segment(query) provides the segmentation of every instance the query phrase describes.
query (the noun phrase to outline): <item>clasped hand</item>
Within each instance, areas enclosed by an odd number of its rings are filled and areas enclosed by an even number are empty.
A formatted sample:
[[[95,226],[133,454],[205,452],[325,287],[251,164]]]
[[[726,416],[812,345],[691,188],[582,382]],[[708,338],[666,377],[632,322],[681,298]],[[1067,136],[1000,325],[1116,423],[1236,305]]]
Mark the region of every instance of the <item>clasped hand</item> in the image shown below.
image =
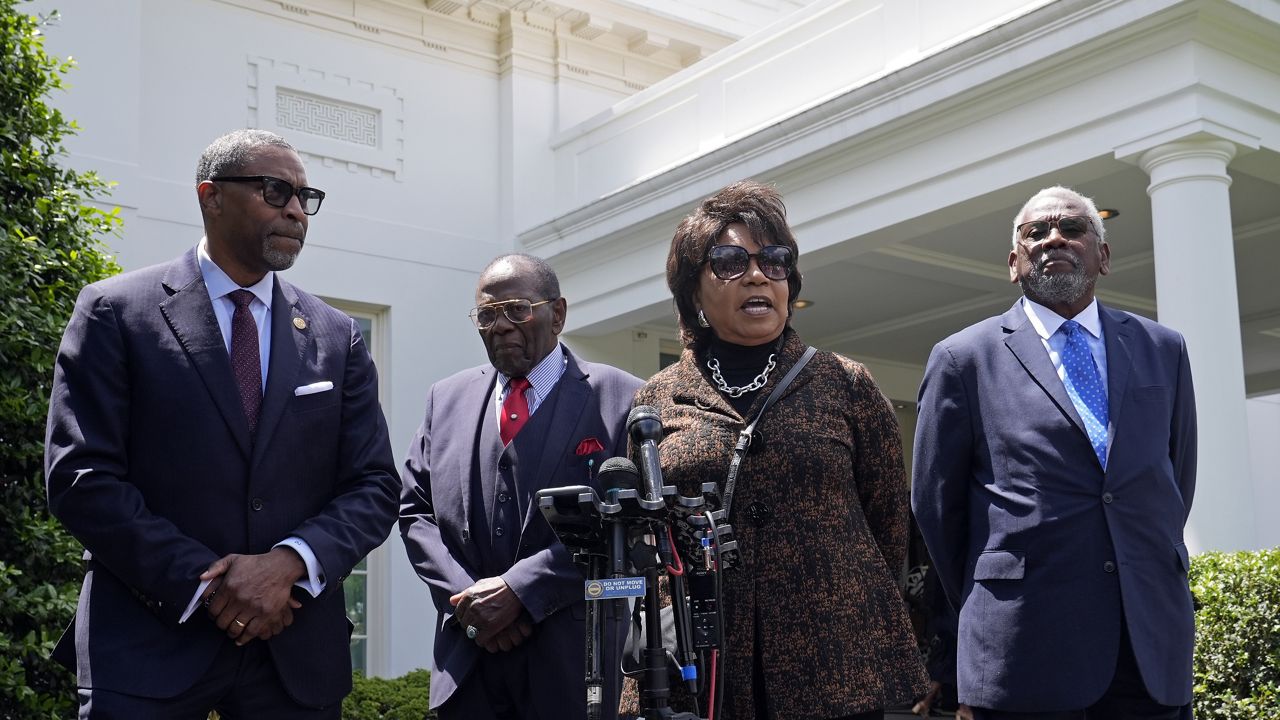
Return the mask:
[[[449,599],[455,610],[454,618],[462,630],[472,625],[478,631],[474,641],[490,653],[509,651],[523,643],[533,632],[532,620],[521,602],[505,581],[498,577],[483,578]]]
[[[293,622],[293,611],[302,606],[291,594],[293,584],[306,573],[306,567],[299,555],[291,549],[279,546],[264,554],[254,555],[230,554],[214,562],[200,577],[201,581],[211,581],[201,598],[215,624],[240,646],[254,639],[266,640],[280,633]]]

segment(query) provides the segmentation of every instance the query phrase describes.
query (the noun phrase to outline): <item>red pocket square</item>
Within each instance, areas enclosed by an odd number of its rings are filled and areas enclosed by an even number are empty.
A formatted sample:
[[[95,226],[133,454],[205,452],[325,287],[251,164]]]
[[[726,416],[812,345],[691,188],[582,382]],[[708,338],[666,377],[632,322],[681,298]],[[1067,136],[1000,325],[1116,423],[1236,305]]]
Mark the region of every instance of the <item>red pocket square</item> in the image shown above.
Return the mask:
[[[578,445],[575,452],[577,456],[584,456],[603,451],[604,447],[598,439],[594,437],[589,437],[581,441]]]

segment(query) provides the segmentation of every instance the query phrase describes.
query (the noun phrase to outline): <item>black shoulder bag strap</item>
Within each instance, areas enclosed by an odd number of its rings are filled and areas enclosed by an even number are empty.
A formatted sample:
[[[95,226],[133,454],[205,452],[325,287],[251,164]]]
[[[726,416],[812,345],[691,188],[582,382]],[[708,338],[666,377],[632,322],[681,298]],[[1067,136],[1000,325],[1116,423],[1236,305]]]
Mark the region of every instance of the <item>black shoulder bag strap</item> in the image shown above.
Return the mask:
[[[763,415],[800,373],[817,351],[813,346],[809,346],[801,357],[777,385],[765,401],[754,419],[740,431],[728,471],[723,496],[722,508],[725,520],[729,521],[733,494],[740,465],[750,445],[753,432]]]

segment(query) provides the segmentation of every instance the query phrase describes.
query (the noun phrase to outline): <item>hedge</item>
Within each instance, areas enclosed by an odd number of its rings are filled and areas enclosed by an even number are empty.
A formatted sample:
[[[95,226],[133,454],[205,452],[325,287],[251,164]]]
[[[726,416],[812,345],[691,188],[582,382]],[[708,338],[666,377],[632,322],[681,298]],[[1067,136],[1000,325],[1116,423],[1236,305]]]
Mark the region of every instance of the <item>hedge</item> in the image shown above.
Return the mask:
[[[1194,709],[1197,720],[1275,720],[1280,717],[1280,548],[1253,552],[1206,553],[1193,558],[1190,575],[1191,588],[1197,604],[1194,674]]]
[[[437,717],[435,713],[429,711],[429,674],[427,670],[419,669],[395,679],[366,678],[358,673],[353,674],[353,692],[342,702],[342,715],[345,720],[420,720]]]
[[[80,546],[47,512],[43,474],[43,437],[55,352],[80,288],[119,271],[100,241],[120,229],[118,213],[99,208],[109,185],[92,173],[66,167],[63,139],[75,133],[75,125],[50,102],[74,64],[46,53],[43,35],[51,20],[28,14],[26,2],[0,0],[0,181],[0,389],[0,718],[7,720],[51,720],[74,715],[76,698],[73,675],[47,657],[74,611],[83,569]]]

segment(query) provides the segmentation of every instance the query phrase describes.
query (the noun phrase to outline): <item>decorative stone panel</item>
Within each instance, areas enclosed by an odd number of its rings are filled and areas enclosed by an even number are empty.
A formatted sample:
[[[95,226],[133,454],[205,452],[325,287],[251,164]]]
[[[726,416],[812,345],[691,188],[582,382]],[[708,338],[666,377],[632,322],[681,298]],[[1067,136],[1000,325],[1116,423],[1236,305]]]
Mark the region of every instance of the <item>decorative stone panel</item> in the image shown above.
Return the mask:
[[[300,153],[321,158],[324,165],[346,164],[349,170],[380,176],[388,172],[398,180],[403,179],[404,163],[404,102],[395,89],[335,73],[263,57],[249,57],[249,125],[282,134]]]

